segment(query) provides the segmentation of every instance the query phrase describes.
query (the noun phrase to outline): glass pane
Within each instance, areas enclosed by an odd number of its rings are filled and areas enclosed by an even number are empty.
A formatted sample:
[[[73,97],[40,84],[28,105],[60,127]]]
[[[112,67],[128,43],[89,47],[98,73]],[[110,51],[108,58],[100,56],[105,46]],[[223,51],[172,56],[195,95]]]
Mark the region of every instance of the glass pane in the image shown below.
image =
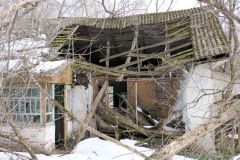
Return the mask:
[[[35,100],[36,99],[31,99],[31,113],[36,113],[35,107],[36,109]]]
[[[53,117],[52,114],[48,114],[47,117],[47,123],[52,122]]]
[[[20,113],[25,113],[25,102],[24,101],[20,101]]]
[[[13,115],[13,120],[16,121],[17,121],[17,115]]]
[[[36,101],[36,113],[40,113],[40,100],[38,98]]]
[[[46,113],[52,112],[52,104],[50,100],[48,98],[47,100],[46,109]]]
[[[10,106],[12,112],[14,109],[14,101],[10,101]]]
[[[22,120],[22,119],[21,115],[17,115],[17,121],[21,122]]]
[[[32,115],[27,115],[27,120],[28,122],[32,122]]]
[[[47,98],[46,109],[46,113],[50,112],[49,111],[49,100]]]
[[[30,110],[30,100],[26,100],[26,113],[31,113]]]
[[[23,89],[19,88],[15,89],[15,91],[16,95],[14,96],[19,97],[23,96]]]
[[[39,89],[37,88],[32,88],[32,97],[39,97],[40,95]]]
[[[19,110],[19,105],[18,101],[14,101],[14,105],[15,111],[17,113],[21,112]]]
[[[31,89],[30,87],[27,91],[25,96],[27,97],[31,97]]]
[[[40,123],[40,115],[34,115],[33,118],[33,122],[36,123]]]
[[[10,91],[10,95],[13,97],[17,97],[15,96],[16,92],[16,91],[13,87]]]
[[[28,118],[27,115],[24,115],[23,118],[23,122],[28,122]]]
[[[53,92],[52,90],[53,90],[51,86],[49,89],[48,87],[48,96],[54,97],[53,96],[53,94],[52,96]]]

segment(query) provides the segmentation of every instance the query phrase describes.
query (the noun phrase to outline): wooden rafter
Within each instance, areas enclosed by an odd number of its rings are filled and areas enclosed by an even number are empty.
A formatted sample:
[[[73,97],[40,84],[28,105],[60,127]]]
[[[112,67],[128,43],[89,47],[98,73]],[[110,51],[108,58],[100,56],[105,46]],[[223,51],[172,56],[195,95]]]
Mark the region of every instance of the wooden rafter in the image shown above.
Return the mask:
[[[133,71],[129,71],[115,70],[110,68],[104,67],[90,63],[86,62],[81,62],[73,64],[73,69],[79,69],[88,71],[93,72],[95,72],[99,74],[104,74],[109,75],[115,77],[119,77],[123,75],[123,74],[127,76],[158,76],[160,75],[159,72],[151,71],[143,71],[139,72]]]
[[[73,64],[73,69],[83,69],[89,71],[98,73],[103,74],[105,74],[116,77],[120,77],[122,74],[123,73],[112,69],[100,66],[90,63],[84,62],[79,62],[81,63],[77,63]]]
[[[157,47],[163,45],[164,45],[178,41],[179,41],[186,38],[190,36],[189,33],[184,33],[180,34],[174,37],[164,39],[163,41],[155,44],[149,45],[135,49],[123,52],[115,55],[109,56],[109,58],[104,58],[99,61],[100,62],[104,62],[104,61],[116,58],[127,55],[134,52],[139,51],[146,49]]]
[[[146,57],[139,60],[136,60],[126,64],[120,65],[116,67],[113,68],[115,69],[119,69],[124,68],[137,64],[137,63],[146,61],[153,58],[164,58],[164,54],[170,52],[186,47],[192,45],[192,43],[190,42],[188,43],[186,43],[182,45],[172,48],[168,50],[166,50],[162,52],[154,54],[150,54]]]
[[[131,50],[135,50],[134,49],[139,47],[137,47],[138,45],[138,35],[139,31],[138,26],[136,29],[135,27],[134,34],[134,38],[132,42]],[[131,61],[131,57],[129,57],[131,56],[127,57],[125,64],[127,64]],[[123,73],[119,79],[119,81],[123,81],[122,80],[124,76]],[[124,71],[128,70],[125,68],[127,67],[123,68],[123,72]]]

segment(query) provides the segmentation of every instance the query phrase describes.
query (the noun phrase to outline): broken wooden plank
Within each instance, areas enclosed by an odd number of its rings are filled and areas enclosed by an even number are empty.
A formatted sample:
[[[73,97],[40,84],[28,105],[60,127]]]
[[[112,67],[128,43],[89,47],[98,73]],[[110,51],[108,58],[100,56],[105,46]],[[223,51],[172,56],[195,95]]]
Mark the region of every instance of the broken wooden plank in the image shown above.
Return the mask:
[[[159,76],[160,74],[159,72],[151,71],[143,71],[139,72],[135,71],[126,71],[116,70],[109,68],[104,67],[90,63],[86,62],[77,62],[73,64],[73,69],[81,69],[85,70],[102,74],[110,75],[116,77],[120,77],[123,73],[126,76]]]
[[[119,113],[117,112],[115,112],[106,106],[102,103],[100,103],[99,106],[103,109],[110,114],[114,115],[114,117],[118,119],[118,121],[128,126],[129,126],[139,132],[148,137],[152,135],[146,131],[148,130],[145,130],[147,129],[141,127],[137,125],[130,119],[126,117],[125,117]]]
[[[151,45],[149,45],[135,49],[127,51],[114,55],[107,57],[109,58],[104,58],[99,61],[100,62],[104,62],[104,61],[116,58],[127,55],[127,54],[138,51],[151,48],[156,47],[163,45],[164,45],[177,41],[184,39],[190,36],[190,34],[188,33],[183,33],[176,36],[177,37],[167,38],[165,39],[161,42]]]
[[[207,121],[200,126],[193,130],[186,133],[181,137],[178,139],[177,139],[168,145],[162,148],[158,151],[157,151],[148,158],[145,160],[164,160],[171,159],[172,156],[180,151],[193,143],[197,140],[210,132],[215,130],[215,129],[233,119],[237,116],[237,114],[236,110],[238,110],[240,102],[235,100],[235,102],[230,102],[217,104],[220,105],[218,106],[225,107],[226,105],[227,109],[225,112],[221,114],[219,118],[215,118],[211,120]]]
[[[131,50],[135,50],[133,49],[138,48],[137,45],[138,47],[138,35],[139,31],[138,28],[135,28],[134,33],[134,38],[132,42]],[[127,57],[126,62],[125,60],[125,64],[127,64],[131,61],[131,57]],[[118,80],[121,81],[122,81],[122,80],[124,76],[124,74],[122,74],[119,78]],[[128,69],[124,68],[123,67],[123,71],[126,71]],[[109,57],[110,56],[106,57],[109,58]]]
[[[94,72],[98,73],[105,74],[117,77],[120,77],[123,73],[112,69],[100,66],[90,63],[84,62],[79,62],[81,63],[77,63],[73,64],[73,68],[76,69],[83,69]]]
[[[146,57],[139,60],[136,60],[131,62],[127,64],[120,65],[116,67],[113,68],[115,69],[119,69],[124,68],[130,66],[131,66],[140,62],[143,62],[150,59],[155,58],[164,58],[164,54],[169,52],[177,50],[191,45],[193,44],[190,42],[183,44],[179,46],[172,48],[168,50],[166,50],[162,52],[154,54],[151,54]]]
[[[179,67],[179,65],[187,63],[192,62],[196,59],[193,58],[187,58],[189,59],[180,60],[176,62],[172,63],[168,63],[168,65],[163,65],[155,68],[154,70],[157,71],[163,70],[171,67]]]
[[[92,120],[93,117],[97,109],[98,104],[99,104],[103,97],[106,89],[108,85],[108,81],[106,80],[103,85],[99,92],[98,93],[91,107],[91,110],[85,118],[83,122],[83,124],[86,124],[80,126],[79,130],[79,134],[76,135],[75,144],[76,146],[78,143],[83,137],[85,133],[87,128],[86,127],[87,124],[88,126]]]

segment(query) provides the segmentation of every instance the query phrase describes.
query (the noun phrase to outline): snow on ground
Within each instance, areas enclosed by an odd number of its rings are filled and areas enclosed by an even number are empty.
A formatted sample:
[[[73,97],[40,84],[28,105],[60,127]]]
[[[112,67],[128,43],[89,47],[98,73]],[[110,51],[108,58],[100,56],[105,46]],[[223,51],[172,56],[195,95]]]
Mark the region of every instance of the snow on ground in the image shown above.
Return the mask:
[[[133,153],[126,149],[111,142],[97,138],[90,138],[80,142],[70,154],[62,155],[54,155],[48,156],[38,154],[37,157],[40,160],[144,160],[141,157]],[[17,152],[18,156],[21,155],[20,158],[10,153],[6,153],[0,152],[0,160],[26,160],[28,156],[29,157],[28,153],[25,153]],[[123,139],[125,140],[121,140],[121,142],[130,146],[134,148],[148,156],[149,156],[155,151],[148,148],[142,147],[137,147],[133,145],[138,141],[127,139]],[[173,156],[172,160],[195,160],[193,159],[182,156],[174,155],[176,156]],[[240,159],[240,155],[235,157],[234,156],[233,160],[238,160]]]
[[[111,142],[97,138],[90,138],[80,142],[70,154],[64,155],[51,155],[53,156],[37,155],[37,156],[39,160],[144,160],[141,157],[133,153],[126,149]],[[121,142],[135,148],[136,149],[141,152],[148,156],[149,156],[154,152],[151,149],[143,147],[137,147],[133,145],[138,141],[127,139],[123,139],[125,140],[121,140]],[[14,155],[13,154],[0,152],[0,159],[3,160],[19,160],[21,159]],[[192,160],[192,159],[181,156],[175,156],[174,155],[173,160]],[[25,159],[30,156],[26,153],[22,153],[18,152],[17,154],[23,155],[22,156],[22,158]]]

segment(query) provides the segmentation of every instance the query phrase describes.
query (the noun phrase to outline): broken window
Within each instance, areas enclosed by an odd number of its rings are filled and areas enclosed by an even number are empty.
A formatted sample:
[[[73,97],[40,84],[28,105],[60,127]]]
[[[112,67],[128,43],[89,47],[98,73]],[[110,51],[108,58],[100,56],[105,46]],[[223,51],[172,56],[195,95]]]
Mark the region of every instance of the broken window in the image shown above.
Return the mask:
[[[25,87],[12,87],[10,88],[4,89],[4,95],[9,97],[10,104],[10,108],[12,112],[13,119],[18,122],[31,123],[40,123],[41,121],[41,110],[40,93],[40,89],[36,87],[30,87],[26,89]]]

